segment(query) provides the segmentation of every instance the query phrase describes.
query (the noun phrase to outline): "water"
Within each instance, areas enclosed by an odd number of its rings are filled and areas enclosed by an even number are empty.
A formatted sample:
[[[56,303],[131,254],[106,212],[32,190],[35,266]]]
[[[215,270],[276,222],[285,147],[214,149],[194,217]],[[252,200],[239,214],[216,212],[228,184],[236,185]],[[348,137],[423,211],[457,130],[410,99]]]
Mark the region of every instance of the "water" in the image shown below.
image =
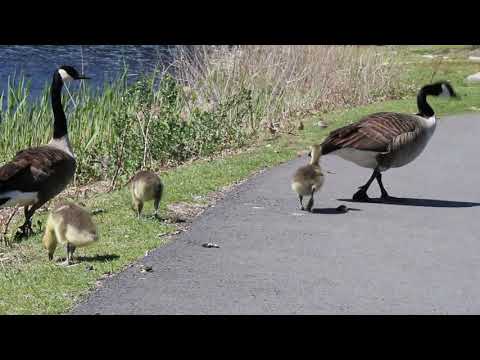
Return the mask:
[[[165,63],[169,61],[171,53],[174,47],[170,47],[159,45],[93,45],[89,46],[75,45],[40,45],[30,46],[0,45],[0,92],[6,93],[8,86],[8,77],[16,74],[17,79],[21,73],[31,82],[31,99],[39,96],[46,83],[50,84],[54,70],[61,65],[71,65],[91,78],[88,83],[95,88],[102,88],[105,81],[110,82],[117,78],[123,71],[125,63],[128,67],[130,79],[133,80],[141,74],[150,72],[160,63]]]

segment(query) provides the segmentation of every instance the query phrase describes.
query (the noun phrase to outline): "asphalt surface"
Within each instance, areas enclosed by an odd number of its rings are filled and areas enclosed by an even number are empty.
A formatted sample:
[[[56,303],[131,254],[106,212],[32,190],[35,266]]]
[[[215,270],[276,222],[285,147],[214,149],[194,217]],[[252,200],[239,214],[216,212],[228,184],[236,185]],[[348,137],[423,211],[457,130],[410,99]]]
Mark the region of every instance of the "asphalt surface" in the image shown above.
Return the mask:
[[[73,314],[437,314],[480,314],[480,187],[479,154],[480,114],[442,118],[427,148],[412,164],[384,172],[383,181],[390,195],[405,198],[401,204],[357,203],[337,200],[351,198],[356,189],[368,179],[371,172],[334,156],[326,156],[321,159],[322,166],[336,174],[327,174],[325,184],[315,203],[316,214],[299,211],[297,198],[290,188],[290,180],[295,169],[306,162],[308,158],[300,158],[262,173],[239,186],[193,222],[190,231],[179,235],[172,243],[153,252],[140,262],[154,267],[152,272],[142,274],[136,266],[106,281],[102,287],[74,309]],[[342,204],[357,209],[341,214],[333,209]],[[378,184],[374,183],[368,193],[374,197],[379,196]],[[217,243],[221,248],[205,248],[200,245],[207,242]]]

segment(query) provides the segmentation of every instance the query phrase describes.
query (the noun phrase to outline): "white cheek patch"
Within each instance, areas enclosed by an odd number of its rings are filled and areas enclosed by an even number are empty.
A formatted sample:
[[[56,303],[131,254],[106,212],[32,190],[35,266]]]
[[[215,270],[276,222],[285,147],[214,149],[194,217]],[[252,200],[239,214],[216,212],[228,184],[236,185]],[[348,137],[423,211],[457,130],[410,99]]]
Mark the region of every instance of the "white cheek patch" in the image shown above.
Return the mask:
[[[59,69],[58,72],[60,75],[63,81],[69,80],[73,80],[73,79],[65,70],[61,69]]]
[[[451,94],[446,85],[444,84],[442,84],[441,87],[442,87],[442,91],[440,95],[438,96],[446,97],[450,97],[451,95]]]

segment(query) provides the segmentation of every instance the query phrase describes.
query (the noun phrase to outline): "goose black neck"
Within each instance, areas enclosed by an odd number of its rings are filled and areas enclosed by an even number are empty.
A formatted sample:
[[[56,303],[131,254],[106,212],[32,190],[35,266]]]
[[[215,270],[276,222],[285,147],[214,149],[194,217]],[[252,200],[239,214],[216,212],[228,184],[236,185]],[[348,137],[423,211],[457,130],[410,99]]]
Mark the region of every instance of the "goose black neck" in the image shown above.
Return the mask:
[[[436,95],[432,93],[431,94],[430,88],[428,85],[421,88],[417,96],[417,106],[419,111],[419,115],[423,117],[431,117],[434,115],[434,111],[428,103],[426,99],[427,95]]]
[[[51,88],[51,96],[52,106],[54,117],[54,129],[53,138],[56,139],[60,138],[66,135],[68,131],[67,125],[66,118],[61,101],[61,91],[63,86],[63,82],[58,72],[55,72],[52,83]]]

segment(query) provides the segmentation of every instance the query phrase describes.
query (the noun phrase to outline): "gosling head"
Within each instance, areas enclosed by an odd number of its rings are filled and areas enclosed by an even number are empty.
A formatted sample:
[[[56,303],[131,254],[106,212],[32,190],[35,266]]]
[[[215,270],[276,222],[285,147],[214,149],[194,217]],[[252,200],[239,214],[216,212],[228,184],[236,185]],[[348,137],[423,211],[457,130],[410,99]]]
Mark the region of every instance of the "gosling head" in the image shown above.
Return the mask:
[[[319,144],[315,144],[310,146],[310,150],[308,154],[308,155],[311,159],[311,164],[318,164],[321,154],[321,145]]]
[[[71,66],[65,65],[64,65],[60,67],[57,71],[61,78],[63,82],[67,81],[84,79],[88,79],[90,78],[83,75],[80,75],[76,69]]]

